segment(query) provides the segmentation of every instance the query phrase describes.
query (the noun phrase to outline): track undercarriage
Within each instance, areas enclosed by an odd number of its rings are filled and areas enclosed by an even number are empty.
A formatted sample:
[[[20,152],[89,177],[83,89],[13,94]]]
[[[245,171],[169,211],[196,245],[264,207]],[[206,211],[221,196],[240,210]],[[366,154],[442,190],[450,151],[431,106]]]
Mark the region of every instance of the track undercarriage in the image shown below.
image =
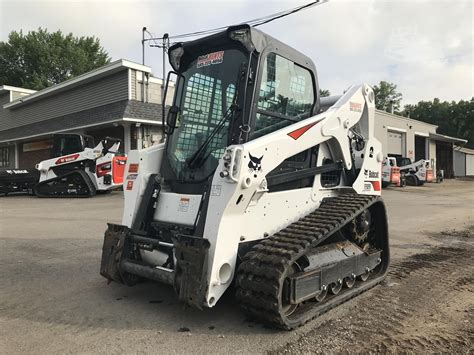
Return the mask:
[[[275,234],[256,243],[243,257],[236,274],[236,297],[243,309],[249,316],[272,326],[289,330],[299,326],[381,282],[385,276],[389,262],[388,233],[384,204],[380,197],[345,193],[337,197],[324,199],[319,208]],[[153,267],[143,264],[138,250],[159,247],[164,243],[156,239],[137,235],[130,229],[123,226],[109,225],[104,243],[101,274],[110,280],[132,285],[143,278],[152,279],[174,286],[181,300],[193,306],[202,307],[198,300],[203,298],[206,290],[202,286],[202,266],[194,265],[191,271],[179,272],[161,267]],[[193,256],[204,262],[208,248],[192,249]],[[176,255],[177,269],[183,269],[182,256]],[[178,286],[184,277],[187,281],[185,290]],[[181,242],[175,241],[174,248],[183,249]],[[208,243],[206,239],[193,237],[194,243],[199,240]],[[194,295],[189,302],[189,294]]]
[[[384,205],[379,197],[345,194],[335,198],[326,199],[317,210],[270,237],[258,243],[244,257],[238,271],[236,296],[245,312],[254,318],[277,327],[285,329],[292,329],[299,326],[381,282],[385,276],[389,262],[388,237]]]
[[[54,178],[39,182],[35,187],[35,194],[39,197],[90,197],[96,195],[96,189],[86,172],[82,170],[75,170]]]

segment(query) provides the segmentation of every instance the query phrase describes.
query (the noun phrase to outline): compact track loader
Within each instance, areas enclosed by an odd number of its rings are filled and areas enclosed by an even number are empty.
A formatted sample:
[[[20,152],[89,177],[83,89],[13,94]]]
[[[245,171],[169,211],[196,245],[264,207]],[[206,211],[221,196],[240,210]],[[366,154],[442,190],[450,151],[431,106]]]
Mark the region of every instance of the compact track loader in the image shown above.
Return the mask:
[[[385,157],[382,164],[382,187],[384,188],[390,185],[394,185],[400,187],[404,187],[406,184],[405,175],[400,172],[400,168],[397,165],[396,158],[392,157]]]
[[[41,197],[92,197],[98,192],[105,192],[121,187],[123,182],[123,173],[127,157],[118,155],[118,150],[120,146],[120,140],[113,138],[107,138],[95,146],[93,137],[85,135],[73,134],[55,134],[52,140],[51,159],[39,162],[34,169],[10,169],[0,172],[0,192],[6,194],[14,192],[24,192]]]
[[[129,152],[124,183],[125,207],[121,225],[110,224],[105,234],[100,272],[107,280],[132,285],[146,278],[173,286],[180,300],[198,308],[213,307],[232,284],[243,310],[253,318],[283,329],[292,329],[380,283],[386,275],[389,259],[388,227],[385,208],[381,196],[381,169],[383,158],[380,142],[374,137],[374,93],[368,85],[351,86],[341,97],[320,98],[315,66],[309,58],[283,43],[248,25],[238,25],[211,36],[170,46],[169,59],[174,71],[167,77],[176,76],[173,104],[169,109],[166,125],[167,142],[147,149]]]
[[[396,161],[401,173],[405,176],[406,181],[408,185],[416,186],[420,186],[427,182],[431,183],[433,180],[433,170],[429,161],[424,159],[421,159],[413,163],[410,158],[405,158],[400,156],[396,156]]]

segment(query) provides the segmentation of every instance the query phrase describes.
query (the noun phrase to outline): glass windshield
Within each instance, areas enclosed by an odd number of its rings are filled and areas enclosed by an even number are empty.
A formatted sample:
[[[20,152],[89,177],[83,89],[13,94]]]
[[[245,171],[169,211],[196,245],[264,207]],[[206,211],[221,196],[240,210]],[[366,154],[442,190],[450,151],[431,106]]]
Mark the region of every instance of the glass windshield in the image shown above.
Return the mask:
[[[228,142],[228,128],[231,117],[227,119],[222,127],[213,137],[207,146],[203,156],[208,158],[200,164],[191,169],[188,164],[190,159],[212,133],[225,115],[230,116],[228,111],[234,100],[238,83],[240,68],[246,65],[247,58],[244,53],[236,49],[229,49],[220,51],[214,51],[198,57],[190,63],[187,70],[182,72],[183,78],[177,82],[175,105],[179,107],[179,112],[176,127],[172,135],[168,137],[168,159],[179,180],[184,181],[201,181],[209,176],[216,168],[219,160],[223,154]]]

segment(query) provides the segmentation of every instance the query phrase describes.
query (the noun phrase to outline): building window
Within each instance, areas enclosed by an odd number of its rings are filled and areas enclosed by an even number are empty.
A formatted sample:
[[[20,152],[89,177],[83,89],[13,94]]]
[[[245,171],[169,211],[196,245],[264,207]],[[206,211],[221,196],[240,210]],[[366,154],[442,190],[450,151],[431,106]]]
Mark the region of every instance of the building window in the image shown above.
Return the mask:
[[[10,154],[9,147],[0,147],[0,167],[9,167],[10,165]]]

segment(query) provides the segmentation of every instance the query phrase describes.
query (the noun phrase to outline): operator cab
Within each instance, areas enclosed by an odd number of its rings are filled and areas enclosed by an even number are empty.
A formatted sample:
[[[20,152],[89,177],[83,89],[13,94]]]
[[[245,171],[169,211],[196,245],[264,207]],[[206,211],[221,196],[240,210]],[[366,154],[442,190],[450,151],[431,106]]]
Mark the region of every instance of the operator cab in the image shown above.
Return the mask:
[[[174,70],[168,74],[167,87],[171,74],[175,76],[176,84],[173,103],[169,110],[166,125],[166,152],[162,165],[163,178],[172,191],[180,193],[202,194],[205,186],[214,173],[226,147],[233,144],[241,144],[260,137],[311,116],[319,112],[319,91],[315,67],[311,59],[283,43],[247,25],[235,26],[215,35],[189,42],[175,44],[169,50],[169,60]],[[303,154],[295,159],[296,164],[310,164],[314,157],[309,154]]]
[[[53,146],[52,157],[59,157],[81,152],[86,148],[94,148],[95,146],[93,137],[88,135],[72,134],[54,134],[53,137]]]

